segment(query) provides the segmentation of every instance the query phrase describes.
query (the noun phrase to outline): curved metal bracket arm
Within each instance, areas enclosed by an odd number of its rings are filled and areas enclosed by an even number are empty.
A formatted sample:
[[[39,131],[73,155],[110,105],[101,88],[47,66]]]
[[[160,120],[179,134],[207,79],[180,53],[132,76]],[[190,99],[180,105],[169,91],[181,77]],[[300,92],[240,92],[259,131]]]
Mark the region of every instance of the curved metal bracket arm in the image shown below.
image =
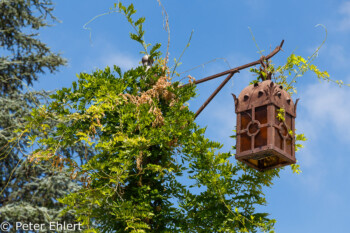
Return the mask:
[[[220,73],[209,76],[205,78],[194,81],[193,84],[197,84],[211,80],[222,76],[230,73],[235,72],[257,65],[261,64],[261,57],[259,60],[243,65]],[[276,47],[271,53],[264,57],[264,60],[268,60],[278,53],[281,50],[284,43],[284,40],[282,40],[279,46]],[[184,85],[189,85],[193,83],[189,83]]]
[[[229,74],[226,78],[220,85],[212,94],[205,102],[197,111],[195,115],[195,119],[202,111],[210,102],[216,95],[225,85],[231,78],[234,74],[235,73],[240,71],[233,71],[233,72]]]
[[[265,57],[261,57],[259,60],[240,66],[220,73],[213,75],[207,77],[193,82],[194,83],[189,83],[184,85],[184,86],[192,84],[197,84],[211,80],[220,77],[224,75],[229,74],[226,78],[220,85],[196,112],[195,117],[196,118],[210,102],[216,95],[225,85],[232,77],[233,75],[243,69],[245,69],[262,63],[262,59],[267,61],[268,60],[278,53],[282,48],[284,41],[283,39],[279,46],[276,47],[270,54]]]

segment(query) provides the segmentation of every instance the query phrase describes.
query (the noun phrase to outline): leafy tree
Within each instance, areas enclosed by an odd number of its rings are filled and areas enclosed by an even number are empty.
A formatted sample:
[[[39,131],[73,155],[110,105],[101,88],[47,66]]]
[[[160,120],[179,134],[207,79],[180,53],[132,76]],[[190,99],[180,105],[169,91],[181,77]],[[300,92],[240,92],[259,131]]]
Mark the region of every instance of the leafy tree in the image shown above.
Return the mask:
[[[223,146],[204,137],[205,129],[199,127],[194,121],[194,113],[189,110],[186,103],[195,96],[195,85],[184,85],[171,79],[171,73],[166,60],[161,58],[159,43],[149,49],[150,45],[144,42],[143,18],[133,19],[135,11],[132,4],[127,7],[120,4],[115,7],[124,15],[136,31],[129,36],[142,45],[146,54],[155,62],[151,68],[142,66],[123,72],[116,66],[102,70],[97,70],[91,74],[80,73],[78,82],[73,82],[72,88],[63,88],[53,95],[50,104],[34,109],[23,133],[33,136],[30,141],[38,147],[27,158],[34,163],[51,162],[56,171],[66,166],[71,173],[72,178],[80,181],[83,188],[60,199],[67,207],[65,211],[74,210],[78,221],[87,226],[89,232],[243,232],[273,231],[274,219],[270,219],[267,213],[256,212],[257,206],[266,204],[263,188],[272,186],[272,180],[278,176],[280,169],[259,172],[240,163],[232,162],[233,154],[217,152]],[[62,153],[59,149],[70,149],[77,143],[81,143],[95,152],[94,156],[84,162],[78,162]],[[50,128],[47,121],[61,122]],[[291,60],[289,68],[298,64]],[[46,137],[37,136],[37,130]],[[296,166],[293,171],[299,171]]]
[[[70,191],[77,191],[79,186],[73,182],[66,173],[55,174],[50,170],[51,164],[43,162],[34,166],[23,157],[28,145],[28,140],[24,137],[14,143],[9,140],[19,135],[13,129],[21,129],[29,116],[32,108],[36,107],[48,96],[47,92],[30,91],[29,87],[44,73],[57,71],[58,67],[63,65],[67,62],[58,54],[52,52],[48,46],[38,39],[38,30],[48,25],[48,19],[56,20],[52,13],[53,8],[50,0],[17,0],[13,1],[3,0],[0,4],[0,44],[2,52],[0,59],[0,222],[7,221],[13,224],[17,222],[47,223],[48,221],[67,220],[74,221],[74,216],[70,213],[63,217],[59,217],[63,205],[55,200],[64,196]],[[71,151],[65,151],[68,157]]]
[[[52,103],[33,110],[31,119],[24,133],[37,136],[36,130],[46,137],[31,137],[33,143],[39,146],[28,159],[40,163],[44,161],[51,161],[57,169],[68,166],[73,176],[83,182],[83,188],[65,197],[62,202],[68,206],[67,210],[75,210],[78,221],[88,226],[92,223],[96,223],[101,231],[132,232],[197,232],[244,231],[254,232],[258,229],[271,230],[275,220],[269,219],[266,213],[257,213],[254,206],[266,204],[262,190],[263,186],[270,186],[274,177],[278,176],[278,169],[261,173],[230,161],[232,153],[217,153],[222,145],[204,138],[204,130],[195,124],[194,115],[185,104],[195,95],[195,85],[181,87],[180,82],[171,82],[166,61],[160,58],[159,43],[151,48],[149,54],[156,62],[149,70],[142,66],[123,72],[116,66],[112,69],[98,70],[91,74],[81,73],[77,83],[74,82],[72,88],[64,88],[52,96]],[[78,142],[82,142],[97,152],[87,163],[81,164],[59,152],[58,148],[70,149]],[[130,37],[142,44],[146,52],[149,45],[144,42],[142,25],[144,17],[135,21],[131,18],[135,11],[132,5],[127,8],[120,4],[119,8],[136,30]],[[187,174],[194,184],[189,187],[183,184],[183,178]],[[48,119],[61,123],[52,128],[47,126]]]
[[[261,173],[230,161],[232,153],[216,153],[222,146],[203,137],[205,130],[198,127],[194,122],[194,115],[184,104],[195,95],[194,86],[181,87],[178,82],[171,83],[166,76],[168,70],[159,62],[146,72],[144,66],[122,73],[116,65],[113,69],[98,70],[92,74],[80,73],[78,83],[73,83],[73,88],[65,88],[57,92],[49,105],[33,111],[33,118],[26,130],[38,129],[47,134],[48,138],[35,138],[40,145],[39,149],[35,150],[29,159],[33,161],[49,160],[58,168],[67,165],[71,170],[73,177],[78,177],[86,183],[81,190],[71,194],[62,200],[70,209],[74,209],[79,221],[87,225],[94,221],[102,232],[192,232],[247,231],[254,232],[259,227],[265,230],[270,230],[274,221],[267,218],[267,214],[255,212],[255,205],[265,204],[262,188],[272,184],[272,179],[278,175],[278,169]],[[96,155],[86,163],[81,165],[56,152],[56,148],[64,147],[68,148],[77,142],[84,142],[87,147],[93,147],[96,151]],[[48,129],[45,125],[48,117],[65,123],[59,125],[54,129]],[[192,188],[183,184],[183,177],[188,174],[193,183]]]

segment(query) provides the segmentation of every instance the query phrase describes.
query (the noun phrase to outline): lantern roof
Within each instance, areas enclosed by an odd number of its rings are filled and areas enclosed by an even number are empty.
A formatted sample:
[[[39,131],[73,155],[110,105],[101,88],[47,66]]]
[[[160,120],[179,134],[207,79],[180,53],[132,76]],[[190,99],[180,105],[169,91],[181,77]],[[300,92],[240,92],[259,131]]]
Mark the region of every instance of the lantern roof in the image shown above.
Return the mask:
[[[277,84],[270,80],[266,80],[261,82],[252,84],[247,87],[243,89],[238,98],[233,94],[235,101],[235,112],[237,113],[245,111],[254,107],[257,107],[265,105],[273,104],[280,108],[284,108],[286,112],[295,117],[296,117],[296,107],[298,100],[294,103],[291,97],[287,91],[283,89],[282,85]]]

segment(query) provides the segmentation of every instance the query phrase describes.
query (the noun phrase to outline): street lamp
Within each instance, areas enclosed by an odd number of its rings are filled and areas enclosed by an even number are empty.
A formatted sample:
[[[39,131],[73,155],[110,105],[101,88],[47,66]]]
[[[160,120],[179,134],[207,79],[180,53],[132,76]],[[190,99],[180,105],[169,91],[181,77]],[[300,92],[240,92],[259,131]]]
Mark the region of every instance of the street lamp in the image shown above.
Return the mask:
[[[262,56],[259,60],[192,82],[195,84],[199,84],[228,74],[226,78],[197,111],[194,117],[197,117],[217,94],[227,83],[233,76],[241,70],[257,65],[262,65],[266,75],[265,81],[255,83],[245,88],[238,97],[233,94],[235,101],[235,111],[237,115],[237,126],[236,131],[237,135],[236,146],[236,159],[260,171],[284,166],[296,163],[295,152],[295,128],[296,108],[298,100],[294,103],[286,90],[281,86],[271,81],[271,74],[267,73],[268,60],[278,53],[282,48],[284,41],[282,40],[281,44],[274,49],[268,56]],[[282,118],[278,118],[278,112],[284,113]]]
[[[294,103],[287,91],[285,91],[281,85],[276,84],[270,80],[266,80],[262,82],[253,84],[243,89],[238,98],[233,94],[235,101],[235,111],[237,115],[237,127],[236,131],[237,135],[236,148],[236,159],[258,170],[263,171],[269,169],[296,163],[295,154],[295,128],[296,108],[298,100]],[[279,111],[285,115],[282,118],[277,116]]]

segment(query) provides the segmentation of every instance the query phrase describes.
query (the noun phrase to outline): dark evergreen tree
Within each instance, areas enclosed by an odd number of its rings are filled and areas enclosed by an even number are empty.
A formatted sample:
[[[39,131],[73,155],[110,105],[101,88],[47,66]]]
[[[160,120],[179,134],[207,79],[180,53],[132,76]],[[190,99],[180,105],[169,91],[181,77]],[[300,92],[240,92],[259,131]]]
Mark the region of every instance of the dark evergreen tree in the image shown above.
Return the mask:
[[[78,185],[72,181],[67,173],[54,173],[50,168],[50,164],[43,162],[34,166],[27,162],[25,153],[28,146],[25,135],[17,135],[15,129],[21,128],[32,108],[38,105],[48,96],[47,92],[30,91],[29,87],[44,73],[52,73],[67,62],[59,54],[51,52],[50,48],[38,38],[38,30],[48,25],[48,20],[57,21],[52,14],[53,9],[51,0],[0,0],[0,7],[0,128],[0,222],[7,221],[12,224],[16,222],[29,223],[47,223],[53,221],[61,222],[65,221],[74,222],[74,216],[70,213],[60,216],[60,212],[63,207],[57,200],[69,192],[77,190]],[[74,150],[61,152],[73,155],[76,151],[80,152],[84,149],[77,145]],[[9,141],[16,137],[21,139],[14,142]]]

